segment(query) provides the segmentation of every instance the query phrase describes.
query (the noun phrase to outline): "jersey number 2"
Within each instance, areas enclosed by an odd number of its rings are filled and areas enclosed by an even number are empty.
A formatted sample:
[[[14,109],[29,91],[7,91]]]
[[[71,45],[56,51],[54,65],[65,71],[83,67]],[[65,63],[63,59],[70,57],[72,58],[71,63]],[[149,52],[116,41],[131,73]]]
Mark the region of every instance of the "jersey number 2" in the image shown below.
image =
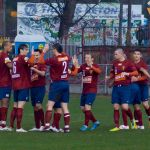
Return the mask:
[[[66,74],[67,72],[67,62],[65,61],[63,61],[62,64],[64,68],[63,70],[63,74]]]

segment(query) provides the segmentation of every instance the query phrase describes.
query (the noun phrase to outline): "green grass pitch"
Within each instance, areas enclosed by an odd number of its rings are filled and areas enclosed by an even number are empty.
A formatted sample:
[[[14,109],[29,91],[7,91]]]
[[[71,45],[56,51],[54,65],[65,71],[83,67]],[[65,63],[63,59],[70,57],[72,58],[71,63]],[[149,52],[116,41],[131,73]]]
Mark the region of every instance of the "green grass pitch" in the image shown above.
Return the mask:
[[[92,132],[88,131],[83,133],[83,132],[78,131],[83,122],[84,117],[80,110],[79,105],[79,95],[71,95],[70,103],[69,107],[71,112],[71,133],[67,134],[61,133],[53,133],[49,132],[49,133],[30,132],[26,133],[6,132],[0,132],[0,150],[150,150],[150,130],[148,127],[148,122],[146,118],[145,112],[143,111],[145,130],[135,130],[121,131],[113,133],[108,130],[114,127],[113,122],[113,111],[112,106],[110,102],[110,97],[98,96],[95,103],[93,107],[94,112],[96,116],[101,122],[100,127],[96,130]],[[32,108],[29,102],[25,107],[24,113],[23,124],[23,128],[28,129],[32,128],[34,126],[33,117],[33,113]],[[45,97],[45,103],[47,101]]]

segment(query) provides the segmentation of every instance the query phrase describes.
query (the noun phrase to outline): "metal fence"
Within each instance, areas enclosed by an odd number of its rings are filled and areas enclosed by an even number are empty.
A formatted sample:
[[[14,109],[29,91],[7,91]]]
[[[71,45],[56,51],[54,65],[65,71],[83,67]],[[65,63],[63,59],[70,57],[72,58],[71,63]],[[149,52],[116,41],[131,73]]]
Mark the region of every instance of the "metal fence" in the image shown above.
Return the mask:
[[[64,37],[63,44],[65,45],[84,46],[98,46],[102,45],[109,46],[118,46],[116,45],[124,46],[142,46],[146,47],[150,46],[150,27],[133,27],[130,29],[126,28],[128,27],[123,27],[122,26],[121,31],[119,27],[111,27],[104,26],[100,27],[87,27],[79,29],[70,33],[66,36]],[[128,42],[129,36],[130,34],[130,42],[129,40],[130,45],[128,45],[127,40]],[[128,32],[129,30],[129,33]]]

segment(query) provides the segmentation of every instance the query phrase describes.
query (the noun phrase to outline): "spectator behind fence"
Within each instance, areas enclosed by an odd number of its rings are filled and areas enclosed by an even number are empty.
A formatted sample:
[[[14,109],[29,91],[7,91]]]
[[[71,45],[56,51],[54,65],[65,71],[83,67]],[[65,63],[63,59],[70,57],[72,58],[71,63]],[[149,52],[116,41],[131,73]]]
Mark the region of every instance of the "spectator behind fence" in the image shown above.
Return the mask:
[[[146,26],[145,25],[144,32],[144,46],[147,46],[145,47],[150,46],[150,24]]]
[[[143,41],[144,35],[144,29],[143,31],[142,27],[139,27],[136,32],[136,38],[138,41],[138,46],[141,46]]]

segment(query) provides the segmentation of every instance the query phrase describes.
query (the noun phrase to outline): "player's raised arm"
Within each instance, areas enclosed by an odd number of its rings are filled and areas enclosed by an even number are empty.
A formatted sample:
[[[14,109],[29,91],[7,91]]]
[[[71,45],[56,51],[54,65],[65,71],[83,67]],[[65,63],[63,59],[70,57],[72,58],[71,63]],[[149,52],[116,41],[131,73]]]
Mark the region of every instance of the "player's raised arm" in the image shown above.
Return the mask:
[[[35,53],[31,56],[33,57],[30,61],[32,67],[30,69],[34,72],[41,76],[45,76],[46,72],[46,67],[44,63],[43,65],[43,60],[44,60],[43,56],[43,52],[39,49],[35,49],[34,52]]]
[[[97,74],[101,74],[102,73],[102,69],[97,65],[98,66],[94,66],[92,65],[91,67],[93,71],[97,73]]]
[[[68,70],[70,75],[74,76],[78,74],[78,71],[80,67],[79,66],[78,60],[76,55],[75,54],[72,58],[72,62],[73,64],[72,68]]]
[[[49,44],[47,42],[44,47],[43,52],[44,54],[48,52],[49,50]]]
[[[50,50],[49,45],[50,44],[46,44],[43,50],[44,63],[48,66],[49,66],[53,65],[57,63],[57,58],[55,57],[47,58],[46,56],[48,51]],[[57,52],[54,50],[54,46],[52,52],[54,56],[55,56]],[[59,48],[62,49],[62,47]]]

